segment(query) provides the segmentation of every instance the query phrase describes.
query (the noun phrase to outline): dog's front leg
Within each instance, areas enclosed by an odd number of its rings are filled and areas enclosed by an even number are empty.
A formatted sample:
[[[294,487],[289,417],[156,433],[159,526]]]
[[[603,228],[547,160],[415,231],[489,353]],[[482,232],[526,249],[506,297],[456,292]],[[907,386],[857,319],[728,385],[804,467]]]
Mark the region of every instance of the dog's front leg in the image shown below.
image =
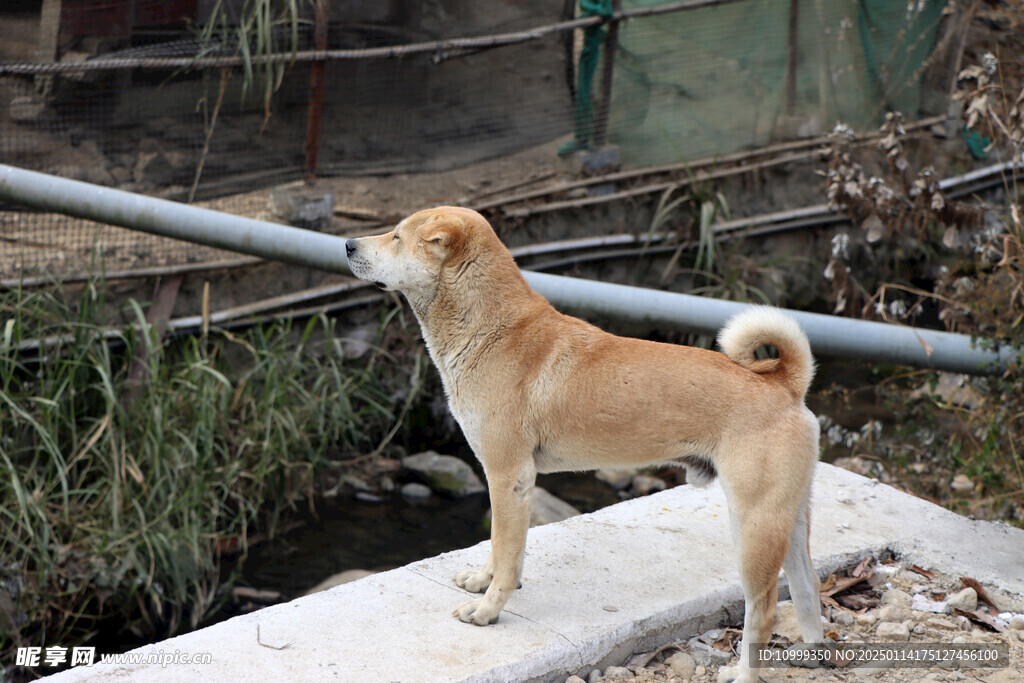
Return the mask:
[[[455,577],[456,584],[474,592],[486,591],[482,597],[460,605],[453,614],[462,621],[482,626],[495,622],[500,612],[519,583],[522,572],[526,537],[530,515],[530,495],[536,479],[536,471],[532,458],[526,457],[517,462],[514,456],[497,460],[501,465],[488,467],[485,463],[492,512],[491,533],[491,552],[481,570],[463,572]]]

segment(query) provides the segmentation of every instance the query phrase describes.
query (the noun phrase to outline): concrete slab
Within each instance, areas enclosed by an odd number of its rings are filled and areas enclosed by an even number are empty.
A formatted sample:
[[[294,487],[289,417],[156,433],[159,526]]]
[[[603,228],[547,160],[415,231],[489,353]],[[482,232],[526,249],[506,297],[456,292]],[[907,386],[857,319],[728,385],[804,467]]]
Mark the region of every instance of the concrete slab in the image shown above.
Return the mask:
[[[739,618],[742,601],[724,497],[717,484],[707,489],[680,487],[530,531],[523,587],[510,601],[497,624],[486,628],[466,626],[449,615],[469,595],[456,587],[450,578],[462,569],[483,563],[489,543],[448,553],[132,651],[138,661],[78,666],[46,679],[54,683],[77,681],[263,681],[267,680],[414,681],[508,681],[549,680],[619,662],[634,651],[644,651]],[[911,562],[953,574],[961,573],[1015,592],[1024,592],[1024,532],[1007,525],[970,520],[874,481],[822,463],[817,470],[813,505],[811,548],[817,569],[823,574],[888,548]],[[209,652],[210,663],[183,663],[183,658]]]

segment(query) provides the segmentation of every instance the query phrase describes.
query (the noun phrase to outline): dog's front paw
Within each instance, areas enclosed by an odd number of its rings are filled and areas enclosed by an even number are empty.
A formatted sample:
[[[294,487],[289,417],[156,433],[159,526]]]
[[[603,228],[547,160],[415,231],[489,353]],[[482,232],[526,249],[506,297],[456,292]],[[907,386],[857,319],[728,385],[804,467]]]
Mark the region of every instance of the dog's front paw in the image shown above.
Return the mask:
[[[757,678],[751,671],[740,666],[724,666],[719,669],[717,681],[720,683],[753,683]]]
[[[493,573],[482,570],[468,570],[458,574],[454,578],[455,583],[460,587],[474,593],[482,593],[487,590],[493,578]]]
[[[474,599],[461,605],[453,612],[453,616],[459,618],[462,622],[471,623],[480,626],[485,626],[496,622],[501,609],[484,598]]]

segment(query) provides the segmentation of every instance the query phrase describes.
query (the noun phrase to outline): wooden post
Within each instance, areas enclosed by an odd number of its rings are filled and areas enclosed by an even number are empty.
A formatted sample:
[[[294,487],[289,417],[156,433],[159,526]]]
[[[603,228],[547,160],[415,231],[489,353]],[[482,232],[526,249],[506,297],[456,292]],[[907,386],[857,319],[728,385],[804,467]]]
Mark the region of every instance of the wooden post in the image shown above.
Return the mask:
[[[306,179],[308,183],[315,180],[317,173],[323,103],[323,95],[325,76],[325,61],[317,60],[312,63],[305,152],[306,160]],[[316,0],[314,41],[316,50],[322,51],[327,49],[327,41],[329,21],[329,5],[328,0]]]

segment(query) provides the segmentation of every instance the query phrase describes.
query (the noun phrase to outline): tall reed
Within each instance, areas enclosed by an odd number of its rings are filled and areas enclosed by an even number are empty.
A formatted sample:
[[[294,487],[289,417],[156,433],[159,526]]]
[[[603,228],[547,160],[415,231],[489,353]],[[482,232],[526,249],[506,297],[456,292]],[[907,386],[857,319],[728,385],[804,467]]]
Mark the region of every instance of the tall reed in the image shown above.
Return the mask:
[[[0,656],[16,645],[68,644],[86,638],[99,621],[122,618],[138,636],[162,635],[199,624],[226,592],[220,582],[223,549],[245,547],[246,536],[256,528],[272,534],[279,517],[300,498],[312,498],[321,468],[374,449],[392,426],[401,401],[379,381],[382,374],[409,384],[401,369],[376,348],[357,361],[347,356],[332,319],[319,315],[301,325],[283,322],[234,334],[221,330],[160,343],[137,303],[128,310],[135,323],[117,331],[104,326],[104,282],[91,281],[73,308],[58,289],[0,291]],[[129,393],[128,374],[135,351],[145,345],[145,385]],[[51,343],[33,352],[27,342],[48,339]]]

